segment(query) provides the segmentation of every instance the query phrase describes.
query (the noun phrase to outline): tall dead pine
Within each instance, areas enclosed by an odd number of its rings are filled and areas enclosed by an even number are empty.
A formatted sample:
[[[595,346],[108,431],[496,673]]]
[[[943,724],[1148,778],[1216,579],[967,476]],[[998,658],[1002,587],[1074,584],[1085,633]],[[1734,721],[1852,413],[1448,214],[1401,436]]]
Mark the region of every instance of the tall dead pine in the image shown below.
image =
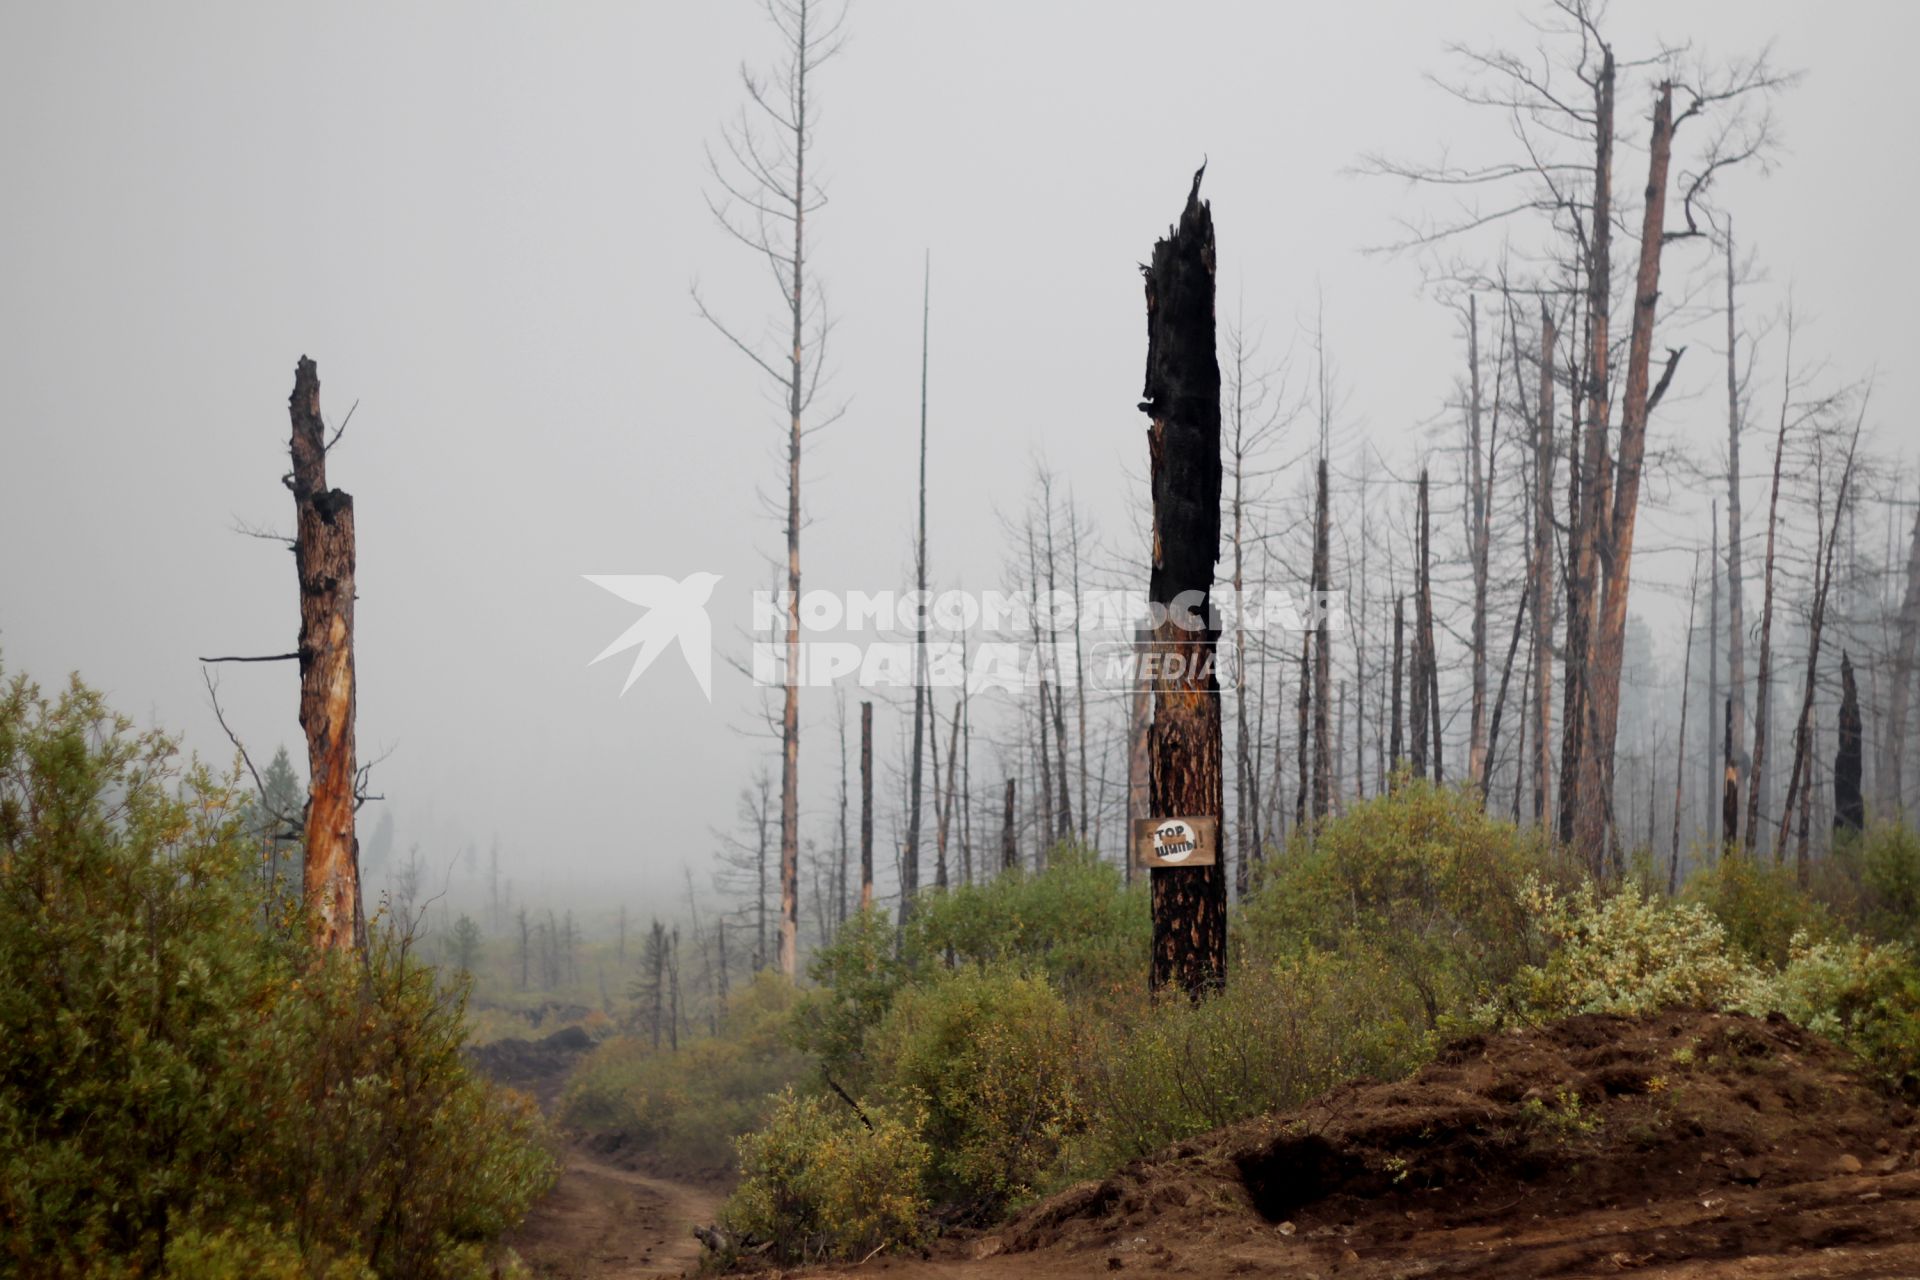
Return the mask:
[[[1209,205],[1198,197],[1204,166],[1195,178],[1179,222],[1155,247],[1144,277],[1149,339],[1142,410],[1148,414],[1153,528],[1149,601],[1167,609],[1154,634],[1153,719],[1149,734],[1151,816],[1219,816],[1223,810],[1222,717],[1214,654],[1219,634],[1210,615],[1210,591],[1219,554],[1222,492],[1220,374],[1215,345],[1215,238]],[[1151,871],[1152,953],[1150,989],[1178,987],[1195,999],[1224,987],[1226,972],[1226,867],[1215,865],[1157,868]]]
[[[300,674],[299,719],[308,744],[310,793],[307,815],[304,893],[316,947],[345,950],[365,944],[355,823],[357,765],[355,743],[356,690],[353,639],[355,582],[355,527],[352,495],[328,487],[326,473],[327,436],[320,408],[317,366],[304,355],[297,364],[295,385],[290,399],[292,471],[288,481],[296,504],[295,554],[300,598],[299,668]]]

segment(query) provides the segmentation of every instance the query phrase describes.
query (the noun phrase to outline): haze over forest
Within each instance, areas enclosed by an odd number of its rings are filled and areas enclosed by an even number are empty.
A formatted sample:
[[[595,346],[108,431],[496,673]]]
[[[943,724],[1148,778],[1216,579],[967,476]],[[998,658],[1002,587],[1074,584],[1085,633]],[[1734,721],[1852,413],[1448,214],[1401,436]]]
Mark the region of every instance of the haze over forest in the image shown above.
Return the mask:
[[[229,758],[196,658],[290,648],[296,598],[285,551],[235,530],[287,527],[285,395],[296,356],[317,359],[330,421],[358,405],[331,468],[359,504],[359,738],[385,802],[361,817],[363,842],[388,813],[395,858],[414,845],[434,875],[493,848],[523,895],[594,882],[643,911],[706,866],[756,769],[779,770],[763,695],[723,658],[744,651],[748,591],[771,581],[784,487],[784,416],[753,371],[698,314],[689,285],[751,333],[768,313],[766,271],[714,223],[707,155],[740,105],[736,67],[776,52],[752,5],[700,5],[674,13],[613,4],[571,6],[564,23],[530,10],[147,8],[10,7],[0,23],[0,166],[9,175],[0,252],[0,385],[8,389],[0,499],[0,655],[50,685],[71,669],[219,763]],[[1463,759],[1464,580],[1458,570],[1465,332],[1432,286],[1456,252],[1367,253],[1460,212],[1459,195],[1359,173],[1370,154],[1472,165],[1512,152],[1499,115],[1465,107],[1424,77],[1459,73],[1447,45],[1531,47],[1531,12],[1494,0],[1443,6],[1203,5],[1176,23],[1157,5],[1050,6],[860,6],[846,50],[820,75],[817,166],[831,201],[810,223],[815,268],[836,319],[821,406],[847,412],[809,441],[804,490],[808,587],[904,591],[912,580],[923,264],[931,256],[928,557],[935,587],[1005,587],[1024,572],[1022,529],[1043,470],[1084,526],[1089,580],[1144,585],[1146,422],[1137,408],[1144,341],[1139,270],[1202,159],[1218,232],[1222,329],[1241,327],[1302,408],[1268,450],[1262,525],[1274,531],[1273,581],[1305,584],[1317,327],[1326,362],[1335,505],[1344,518],[1372,487],[1374,640],[1386,616],[1382,554],[1408,566],[1409,483],[1424,460],[1435,474],[1442,700]],[[1906,56],[1920,19],[1909,5],[1617,4],[1608,31],[1623,51],[1691,36],[1703,57],[1772,52],[1801,82],[1772,98],[1778,147],[1714,186],[1754,270],[1740,305],[1754,338],[1747,510],[1763,512],[1790,296],[1796,313],[1795,360],[1810,388],[1873,393],[1861,446],[1877,459],[1856,538],[1896,566],[1914,494],[1912,182],[1888,148],[1920,114]],[[1709,244],[1671,244],[1656,349],[1688,348],[1653,422],[1631,603],[1653,657],[1630,672],[1621,750],[1672,731],[1691,576],[1724,460],[1726,411],[1719,263]],[[712,703],[672,654],[620,697],[625,662],[587,663],[633,616],[581,574],[718,572]],[[221,670],[220,701],[254,754],[299,748],[294,672],[285,665]],[[801,833],[822,847],[834,840],[841,767],[832,693],[802,691]],[[909,697],[876,698],[880,849],[900,823]],[[1620,196],[1637,210],[1651,88],[1632,70],[1621,87]],[[1019,766],[1017,734],[983,725],[971,765],[982,812]],[[1334,589],[1357,589],[1359,525],[1335,548]],[[1523,536],[1516,507],[1495,535],[1510,566]],[[1518,579],[1497,584],[1496,662]],[[1497,228],[1457,248],[1484,264],[1498,259]],[[1495,298],[1482,294],[1484,351],[1500,350]],[[1782,514],[1810,547],[1812,499]]]

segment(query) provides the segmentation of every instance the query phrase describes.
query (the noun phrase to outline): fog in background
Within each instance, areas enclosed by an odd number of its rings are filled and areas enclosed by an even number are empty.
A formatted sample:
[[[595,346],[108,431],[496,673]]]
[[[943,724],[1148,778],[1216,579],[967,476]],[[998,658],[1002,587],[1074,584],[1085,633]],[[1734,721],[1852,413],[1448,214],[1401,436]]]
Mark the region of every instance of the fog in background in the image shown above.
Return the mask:
[[[286,652],[295,640],[298,600],[288,552],[234,532],[236,523],[291,531],[286,404],[298,355],[316,358],[331,422],[359,403],[330,475],[357,499],[359,738],[398,836],[434,867],[494,842],[520,888],[610,886],[642,908],[707,857],[753,767],[778,764],[757,718],[760,691],[718,659],[711,706],[674,653],[621,698],[626,660],[586,665],[635,615],[581,574],[720,572],[715,639],[740,654],[749,590],[769,584],[781,527],[761,498],[782,486],[783,415],[745,361],[695,315],[689,284],[748,331],[776,306],[763,264],[726,239],[706,209],[705,151],[742,102],[736,68],[776,56],[775,34],[747,0],[696,4],[5,6],[0,31],[0,661],[52,685],[75,669],[120,707],[223,764],[232,756],[202,688],[198,655]],[[937,586],[1000,586],[1004,513],[1018,509],[1040,459],[1100,531],[1109,564],[1138,550],[1146,418],[1137,410],[1145,337],[1139,264],[1176,215],[1202,156],[1218,229],[1222,314],[1241,308],[1277,360],[1320,308],[1344,396],[1342,445],[1365,436],[1405,475],[1449,437],[1448,401],[1463,364],[1457,319],[1423,292],[1420,261],[1363,254],[1442,197],[1346,172],[1368,151],[1465,162],[1508,153],[1502,121],[1457,106],[1423,77],[1448,70],[1447,42],[1530,48],[1532,9],[1507,0],[1436,4],[865,3],[852,7],[848,48],[818,76],[818,162],[832,202],[809,226],[817,268],[837,318],[822,405],[848,404],[805,460],[807,587],[903,590],[911,576],[922,253],[932,253],[930,562]],[[1756,314],[1795,289],[1805,345],[1848,379],[1877,370],[1874,419],[1910,432],[1920,321],[1906,136],[1920,118],[1911,61],[1920,12],[1908,4],[1616,3],[1608,25],[1623,54],[1687,37],[1716,55],[1774,49],[1808,78],[1776,104],[1787,149],[1772,174],[1734,172],[1719,195],[1771,277],[1748,295]],[[1685,585],[1709,494],[1650,474],[1634,603],[1670,651],[1685,617],[1664,595]],[[1724,373],[1710,325],[1656,343],[1693,348],[1654,423],[1655,440],[1717,459],[1725,437]],[[221,702],[260,762],[283,743],[303,765],[293,664],[222,667]],[[839,772],[831,693],[803,692],[803,833],[824,836]],[[1641,77],[1621,89],[1622,194],[1637,201],[1650,95]],[[1755,421],[1778,403],[1778,336],[1762,357]],[[1703,263],[1707,249],[1671,248],[1669,279]],[[898,717],[888,715],[879,752],[890,771]]]

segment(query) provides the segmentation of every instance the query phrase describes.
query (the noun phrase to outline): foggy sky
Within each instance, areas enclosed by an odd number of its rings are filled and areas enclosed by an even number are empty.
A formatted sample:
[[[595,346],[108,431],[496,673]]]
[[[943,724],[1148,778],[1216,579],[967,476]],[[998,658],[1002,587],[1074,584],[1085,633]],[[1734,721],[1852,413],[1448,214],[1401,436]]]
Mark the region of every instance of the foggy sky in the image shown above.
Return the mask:
[[[297,356],[316,358],[329,420],[360,404],[330,475],[358,504],[360,733],[405,844],[438,861],[495,836],[520,880],[606,878],[673,892],[768,745],[753,736],[755,690],[718,662],[712,706],[672,654],[622,699],[623,661],[586,662],[633,619],[631,608],[580,579],[583,573],[723,573],[715,621],[726,643],[780,536],[759,495],[779,489],[784,423],[750,368],[693,313],[690,282],[750,331],[772,310],[764,266],[724,238],[703,206],[704,149],[741,102],[736,66],[773,56],[772,32],[746,0],[694,4],[6,5],[0,27],[0,661],[53,685],[77,669],[124,710],[226,763],[195,655],[291,649],[298,601],[288,552],[233,532],[235,522],[290,530],[286,401]],[[997,514],[1020,506],[1035,458],[1047,460],[1112,545],[1131,545],[1129,480],[1144,471],[1142,262],[1173,219],[1203,155],[1218,230],[1222,313],[1241,307],[1276,358],[1298,340],[1319,296],[1343,389],[1342,432],[1411,467],[1462,363],[1456,320],[1421,292],[1419,263],[1361,253],[1434,196],[1345,172],[1367,151],[1466,159],[1506,154],[1503,125],[1452,105],[1422,76],[1447,69],[1446,42],[1532,44],[1514,1],[1391,4],[865,3],[853,6],[848,50],[819,75],[818,162],[833,201],[813,222],[815,260],[837,317],[825,403],[849,407],[806,457],[806,584],[878,590],[910,576],[922,252],[932,252],[931,559],[937,585],[996,586],[1003,551]],[[1877,369],[1876,416],[1910,457],[1920,323],[1906,135],[1920,119],[1910,60],[1920,12],[1905,4],[1696,3],[1617,3],[1609,28],[1623,52],[1689,36],[1713,52],[1748,53],[1774,37],[1778,61],[1809,76],[1777,105],[1787,149],[1773,175],[1738,174],[1720,195],[1772,277],[1755,308],[1795,290],[1807,344],[1846,378]],[[299,747],[295,669],[284,665],[223,668],[222,699],[256,754]],[[1717,458],[1725,404],[1710,327],[1695,343],[1654,431]],[[821,821],[836,778],[830,695],[804,698],[803,809]],[[1691,546],[1705,500],[1650,479],[1641,547]],[[1671,642],[1679,627],[1657,601],[1691,566],[1684,549],[1636,564],[1635,601]],[[1622,89],[1620,185],[1638,196],[1648,95],[1639,80]],[[1779,379],[1762,358],[1761,403]]]

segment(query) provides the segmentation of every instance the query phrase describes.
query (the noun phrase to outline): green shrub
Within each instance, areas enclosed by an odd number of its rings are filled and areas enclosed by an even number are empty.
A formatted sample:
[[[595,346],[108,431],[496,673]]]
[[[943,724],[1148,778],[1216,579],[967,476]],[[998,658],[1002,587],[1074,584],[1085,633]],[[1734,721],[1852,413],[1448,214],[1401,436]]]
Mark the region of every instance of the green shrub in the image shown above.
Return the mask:
[[[533,1113],[471,1075],[461,1061],[461,998],[436,991],[433,972],[380,932],[363,965],[346,956],[314,958],[258,923],[260,905],[236,795],[198,766],[183,767],[164,736],[138,733],[77,681],[54,703],[19,678],[0,691],[0,1027],[0,1268],[42,1276],[276,1271],[293,1248],[307,1272],[422,1277],[487,1274],[486,1244],[514,1222],[551,1174]]]
[[[1920,834],[1902,824],[1877,823],[1860,840],[1859,855],[1865,923],[1883,937],[1920,942]]]
[[[1429,1056],[1430,1044],[1421,1006],[1385,959],[1361,950],[1340,955],[1312,950],[1270,963],[1237,966],[1224,993],[1201,1003],[1141,1000],[1128,1015],[1106,1024],[1088,1042],[1082,1081],[1091,1117],[1088,1133],[1071,1155],[1072,1173],[1090,1177],[1185,1138],[1255,1115],[1294,1106],[1343,1081],[1359,1077],[1396,1078]]]
[[[1779,971],[1758,975],[1740,1001],[1743,1007],[1757,1015],[1778,1011],[1803,1026],[1853,1048],[1891,1080],[1910,1083],[1920,1074],[1920,972],[1916,971],[1912,950],[1903,944],[1877,944],[1859,938],[1820,940],[1803,933],[1792,940],[1788,962]]]
[[[816,953],[809,970],[815,986],[803,994],[794,1012],[794,1037],[801,1048],[817,1057],[824,1072],[854,1092],[864,1092],[867,1082],[866,1041],[909,976],[908,968],[896,958],[897,939],[891,919],[879,909],[868,907],[848,919],[833,942]]]
[[[1672,903],[1625,887],[1603,897],[1588,883],[1567,897],[1535,882],[1524,895],[1537,928],[1553,949],[1544,965],[1525,967],[1499,1002],[1526,1019],[1545,1020],[1583,1013],[1642,1014],[1673,1006],[1719,1007],[1737,1002],[1752,980],[1754,970],[1713,914],[1699,903]]]
[[[903,989],[872,1037],[872,1054],[881,1082],[879,1094],[920,1112],[922,1137],[934,1153],[927,1183],[931,1197],[963,1218],[980,1219],[1031,1193],[1056,1159],[1063,1140],[1081,1120],[1074,1082],[1074,1033],[1065,1001],[1044,979],[1023,975],[1008,965],[968,966]]]
[[[790,982],[776,974],[764,971],[748,986],[731,993],[715,1036],[683,1040],[677,1052],[657,1050],[640,1037],[620,1037],[597,1047],[575,1071],[564,1093],[560,1113],[563,1124],[590,1133],[616,1135],[640,1151],[652,1153],[679,1169],[718,1170],[730,1164],[736,1138],[765,1121],[777,1091],[802,1077],[807,1059],[791,1044],[791,1018],[798,994]]]
[[[1072,998],[1102,1000],[1137,988],[1149,954],[1151,930],[1145,877],[1128,887],[1118,866],[1099,860],[1091,850],[1064,843],[1053,850],[1045,870],[1031,874],[1017,870],[978,884],[922,896],[911,916],[903,953],[918,973],[951,960],[958,963],[1008,962],[1049,978]]]
[[[1535,837],[1484,813],[1475,794],[1403,777],[1396,791],[1361,802],[1323,826],[1314,842],[1279,859],[1240,912],[1239,946],[1250,962],[1268,963],[1311,950],[1364,953],[1385,966],[1419,1000],[1427,1027],[1435,1028],[1489,994],[1533,957],[1522,894],[1529,874],[1536,874],[1548,861]]]
[[[1749,958],[1778,965],[1787,961],[1793,938],[1801,933],[1827,937],[1839,928],[1828,910],[1799,887],[1793,868],[1770,865],[1746,856],[1720,857],[1716,863],[1691,877],[1684,890],[1683,899],[1703,905],[1723,927],[1730,942]]]
[[[877,1249],[919,1242],[928,1205],[921,1189],[930,1158],[929,1148],[919,1135],[919,1116],[879,1105],[863,1108],[864,1121],[840,1100],[798,1096],[788,1089],[777,1098],[767,1125],[737,1142],[742,1180],[721,1211],[721,1226],[736,1239],[771,1243],[771,1253],[782,1263],[864,1258]]]
[[[263,1228],[228,1227],[212,1233],[192,1227],[174,1236],[167,1245],[163,1270],[164,1280],[371,1280],[377,1274],[360,1261],[347,1259],[323,1260],[312,1250],[303,1251],[297,1242],[285,1233]]]

